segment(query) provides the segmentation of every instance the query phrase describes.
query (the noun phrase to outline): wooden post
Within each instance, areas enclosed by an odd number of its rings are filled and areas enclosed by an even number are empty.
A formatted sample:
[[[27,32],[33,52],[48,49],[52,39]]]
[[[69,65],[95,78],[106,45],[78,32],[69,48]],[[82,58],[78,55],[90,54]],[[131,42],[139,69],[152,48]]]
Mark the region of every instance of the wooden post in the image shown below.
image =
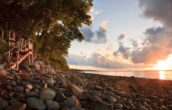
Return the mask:
[[[19,51],[17,53],[17,60],[16,67],[17,71],[19,68],[19,64],[20,60],[19,62],[20,58]]]
[[[2,40],[4,37],[4,33],[3,29],[1,29],[2,33],[1,34]]]
[[[14,32],[10,31],[9,31],[8,35],[9,39],[9,51],[7,52],[8,56],[8,61],[10,65],[11,70],[12,69],[16,69],[17,71],[19,68],[19,64],[27,58],[28,58],[29,64],[30,66],[33,62],[33,45],[30,40],[30,37],[28,40],[20,39],[20,37],[16,43],[16,37]],[[16,54],[16,56],[13,56],[13,54]],[[13,58],[14,57],[16,58]],[[14,59],[16,60],[13,60]]]

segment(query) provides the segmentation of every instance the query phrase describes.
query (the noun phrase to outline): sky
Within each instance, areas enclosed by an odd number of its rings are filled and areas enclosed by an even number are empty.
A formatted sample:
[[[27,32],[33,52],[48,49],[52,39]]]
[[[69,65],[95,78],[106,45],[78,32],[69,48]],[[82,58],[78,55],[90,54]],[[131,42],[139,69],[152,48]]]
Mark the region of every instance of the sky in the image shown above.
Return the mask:
[[[89,26],[83,25],[80,29],[85,39],[81,42],[73,41],[69,50],[69,54],[67,58],[67,62],[71,68],[80,69],[152,69],[153,66],[159,62],[167,59],[171,55],[172,43],[172,21],[171,23],[172,15],[172,0],[107,0],[109,1],[101,0],[94,0],[93,5],[89,13],[92,17],[92,24]]]

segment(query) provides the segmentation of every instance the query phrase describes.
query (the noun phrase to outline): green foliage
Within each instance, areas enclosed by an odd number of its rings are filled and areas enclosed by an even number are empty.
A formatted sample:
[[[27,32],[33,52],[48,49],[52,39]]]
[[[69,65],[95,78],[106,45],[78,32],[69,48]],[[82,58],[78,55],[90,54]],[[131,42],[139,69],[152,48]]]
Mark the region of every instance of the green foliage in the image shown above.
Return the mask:
[[[5,58],[4,55],[5,52],[7,52],[8,48],[7,42],[2,39],[0,39],[0,59],[1,61],[6,59],[3,58]]]
[[[0,45],[1,43],[0,48],[0,53],[5,53],[8,49],[7,43],[3,40],[0,40]]]
[[[80,41],[83,40],[83,36],[80,31],[79,29],[82,25],[83,24],[87,24],[87,25],[91,24],[90,16],[87,14],[89,11],[92,5],[92,0],[1,0],[0,3],[0,30],[4,31],[4,37],[7,41],[7,33],[12,30],[17,34],[15,35],[25,38],[31,37],[34,44],[35,52],[40,55],[43,60],[45,60],[52,64],[57,66],[57,62],[60,68],[67,67],[67,65],[66,61],[64,57],[68,54],[68,49],[72,40],[76,40]]]

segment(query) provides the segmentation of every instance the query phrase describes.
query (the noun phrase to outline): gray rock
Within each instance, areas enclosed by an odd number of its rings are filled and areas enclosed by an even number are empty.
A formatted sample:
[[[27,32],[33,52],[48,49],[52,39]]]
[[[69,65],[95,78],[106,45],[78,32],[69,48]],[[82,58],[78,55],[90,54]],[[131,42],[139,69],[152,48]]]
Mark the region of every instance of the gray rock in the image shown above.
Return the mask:
[[[27,99],[27,104],[29,108],[39,110],[45,110],[46,108],[46,107],[43,101],[39,99],[32,97],[28,98]]]
[[[47,78],[46,81],[47,85],[51,87],[55,84],[55,80],[52,78]]]
[[[67,107],[64,107],[60,110],[71,110],[71,109]]]
[[[164,105],[163,104],[160,108],[160,110],[168,110],[168,108]],[[170,107],[169,106],[169,108],[170,108]]]
[[[60,102],[64,101],[66,98],[64,94],[62,94],[64,93],[59,90],[57,90],[56,93],[55,101]]]
[[[112,105],[101,102],[97,102],[92,106],[94,106],[94,110],[113,110],[113,106]]]
[[[38,97],[40,96],[36,93],[38,92],[35,92],[31,91],[32,92],[28,91],[30,92],[26,92],[25,95],[28,97]]]
[[[22,93],[24,90],[25,89],[21,86],[16,86],[15,89],[16,92]]]
[[[103,91],[103,88],[100,86],[95,86],[94,89],[99,91]]]
[[[68,98],[67,98],[65,102],[64,103],[65,106],[70,108],[75,107],[80,107],[81,106],[79,100],[76,98],[78,97],[72,96]]]
[[[91,101],[96,102],[102,102],[102,100],[99,96],[95,95],[90,96],[92,95],[90,95],[89,98]]]
[[[4,65],[0,64],[0,70],[3,70],[4,69]]]
[[[46,101],[47,109],[50,110],[57,110],[61,107],[60,106],[57,102],[54,101],[48,100]]]
[[[26,108],[26,104],[24,103],[16,102],[14,103],[10,106],[6,109],[8,110],[25,110]]]
[[[148,110],[144,105],[140,105],[139,108],[139,110]]]
[[[4,82],[6,85],[15,86],[16,86],[16,82],[12,80],[7,80]]]
[[[106,101],[104,102],[113,103],[117,102],[117,99],[109,95],[106,95],[102,96],[102,99]]]
[[[14,103],[19,102],[18,99],[14,98],[12,98],[12,99],[8,101],[9,105],[12,105]]]
[[[83,90],[76,86],[71,84],[68,84],[67,87],[73,94],[77,95],[81,94],[84,90]]]
[[[43,91],[40,92],[40,99],[45,100],[53,100],[53,99],[56,95],[55,91],[49,88],[45,88],[41,90]]]
[[[2,110],[8,106],[8,102],[5,100],[1,98],[0,99],[0,110]]]
[[[56,80],[56,87],[58,88],[63,87],[64,84],[66,84],[66,79],[60,75],[59,75]]]
[[[71,110],[84,110],[86,109],[76,107],[72,107],[74,108],[71,108]]]
[[[32,70],[27,63],[28,62],[22,62],[20,65],[20,67],[24,69],[28,72],[31,73],[32,71]]]

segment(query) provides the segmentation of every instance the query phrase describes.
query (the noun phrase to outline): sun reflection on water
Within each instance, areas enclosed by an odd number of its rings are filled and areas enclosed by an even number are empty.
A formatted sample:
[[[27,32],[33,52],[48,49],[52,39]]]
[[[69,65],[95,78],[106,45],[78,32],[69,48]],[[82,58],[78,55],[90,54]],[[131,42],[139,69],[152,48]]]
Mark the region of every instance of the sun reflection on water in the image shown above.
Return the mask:
[[[165,72],[163,71],[159,71],[159,79],[161,80],[165,80]]]

